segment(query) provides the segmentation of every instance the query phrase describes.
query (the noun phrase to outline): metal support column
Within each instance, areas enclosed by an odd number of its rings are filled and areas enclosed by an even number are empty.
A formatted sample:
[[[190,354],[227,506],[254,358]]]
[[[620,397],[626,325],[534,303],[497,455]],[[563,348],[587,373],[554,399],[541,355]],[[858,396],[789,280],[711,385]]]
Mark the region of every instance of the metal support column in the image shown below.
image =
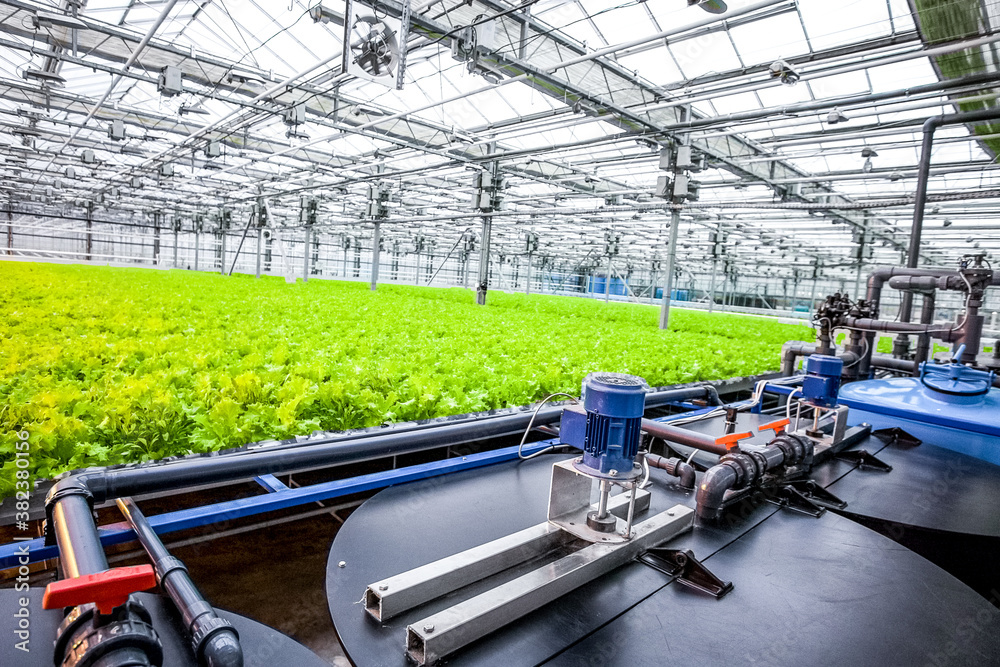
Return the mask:
[[[671,223],[669,233],[666,271],[666,275],[661,305],[659,328],[664,331],[669,327],[669,313],[672,296],[675,272],[676,254],[680,221],[680,212],[677,208],[671,211]],[[679,108],[678,117],[679,121],[686,121],[690,116],[690,107]],[[677,146],[687,144],[688,135],[686,133],[677,136]],[[675,158],[674,171],[674,179],[685,172],[683,168],[678,167]],[[674,195],[671,199],[675,205],[681,201]],[[653,292],[655,297],[655,283],[653,284]]]
[[[202,228],[202,222],[197,218],[195,225],[195,234],[194,257],[194,270],[199,271],[199,261],[200,239]]]
[[[793,291],[793,295],[790,310],[794,313],[796,309],[798,301],[799,291],[799,278],[800,278],[798,270],[794,270]]]
[[[380,256],[381,230],[381,222],[377,219],[374,224],[373,241],[372,260],[370,290],[376,291],[379,274]]]
[[[612,265],[612,257],[609,253],[606,274],[604,299],[606,303],[609,302],[610,290],[611,279]]]
[[[12,204],[8,200],[7,209],[7,255],[13,255],[13,235],[12,212]]]
[[[487,294],[489,287],[489,263],[491,239],[492,215],[488,214],[482,217],[480,260],[478,269],[477,296],[476,300],[478,305],[486,305]],[[494,161],[489,164],[488,170],[491,180],[491,184],[495,181],[498,174],[498,163]],[[488,147],[488,153],[493,153],[497,150],[495,143],[491,143]],[[492,205],[485,207],[486,213],[492,213]]]
[[[178,269],[178,254],[180,222],[175,211],[171,221],[171,226],[173,233],[172,256],[171,268]]]
[[[89,261],[92,259],[92,254],[93,240],[92,233],[93,211],[93,202],[88,202],[86,216],[86,227],[87,231],[86,236],[86,260]]]
[[[160,252],[161,248],[160,239],[161,213],[158,211],[153,212],[154,226],[153,260],[155,266],[159,266],[161,262],[160,259]]]
[[[712,263],[712,270],[709,294],[709,299],[708,312],[712,313],[714,309],[716,288],[716,282],[718,267],[718,258],[713,256]]]
[[[261,278],[262,251],[264,228],[267,224],[270,218],[270,211],[265,199],[260,196],[257,201],[257,234],[256,245],[255,274],[256,278]]]
[[[220,251],[220,273],[225,276],[226,241],[227,235],[224,220],[220,224],[220,242],[221,246]]]
[[[680,211],[675,209],[671,214],[671,223],[669,233],[667,261],[661,307],[659,327],[662,331],[669,327],[670,306],[672,297],[676,258],[676,252],[680,222]],[[654,298],[656,285],[654,281],[652,289]]]
[[[303,248],[304,252],[303,265],[303,282],[307,282],[309,274],[309,248],[311,237],[311,226],[305,226]]]
[[[261,278],[262,245],[263,237],[263,229],[259,225],[257,230],[256,245],[255,272],[255,278]]]
[[[651,270],[650,289],[650,303],[654,304],[656,300],[657,276],[656,264],[655,261]],[[663,321],[663,316],[661,311],[661,328],[666,328]]]

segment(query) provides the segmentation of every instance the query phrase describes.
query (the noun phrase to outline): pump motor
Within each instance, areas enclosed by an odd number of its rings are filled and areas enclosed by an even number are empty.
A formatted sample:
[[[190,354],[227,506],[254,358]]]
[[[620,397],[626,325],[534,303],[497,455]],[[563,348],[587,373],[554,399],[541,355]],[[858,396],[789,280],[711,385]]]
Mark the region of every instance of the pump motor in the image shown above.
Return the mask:
[[[629,479],[638,475],[641,470],[634,462],[638,451],[641,426],[648,384],[640,377],[619,373],[591,373],[584,380],[582,389],[583,411],[566,409],[563,414],[560,432],[562,441],[584,450],[582,460],[575,466],[582,472],[598,478]]]

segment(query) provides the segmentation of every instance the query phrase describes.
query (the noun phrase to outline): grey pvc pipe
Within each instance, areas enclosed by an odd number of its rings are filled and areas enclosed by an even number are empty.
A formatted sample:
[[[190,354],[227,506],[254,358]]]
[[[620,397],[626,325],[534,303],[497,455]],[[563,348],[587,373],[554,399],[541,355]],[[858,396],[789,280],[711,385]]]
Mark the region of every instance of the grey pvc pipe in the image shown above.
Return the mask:
[[[934,134],[937,128],[942,126],[1000,119],[1000,109],[990,108],[971,112],[941,115],[928,118],[923,125],[923,134],[913,217],[907,255],[907,268],[916,268],[919,262],[920,246],[927,194]],[[900,322],[910,322],[912,307],[912,294],[903,293],[899,316]]]
[[[195,586],[183,563],[171,555],[141,511],[131,498],[121,498],[116,501],[119,508],[136,534],[140,543],[152,562],[161,588],[171,599],[182,616],[193,651],[205,667],[242,667],[244,663],[243,652],[236,632],[228,621],[221,619]]]
[[[53,530],[60,552],[60,561],[64,579],[68,579],[101,572],[109,569],[105,553],[95,528],[90,504],[84,495],[66,495],[57,502],[52,511]]]

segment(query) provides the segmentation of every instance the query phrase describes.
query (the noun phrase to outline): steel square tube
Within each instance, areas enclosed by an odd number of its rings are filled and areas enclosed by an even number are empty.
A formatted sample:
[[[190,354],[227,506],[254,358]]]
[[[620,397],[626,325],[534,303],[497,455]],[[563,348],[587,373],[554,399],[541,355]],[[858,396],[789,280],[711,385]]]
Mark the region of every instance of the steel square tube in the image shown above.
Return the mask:
[[[651,548],[663,543],[691,527],[694,514],[692,509],[682,505],[677,505],[637,525],[633,539],[621,545],[593,544],[504,584],[407,626],[406,653],[417,665],[429,665],[590,581],[624,564]]]
[[[366,611],[377,620],[385,621],[401,613],[475,582],[503,571],[547,552],[576,537],[554,524],[546,522],[399,574],[369,585],[364,596]],[[609,511],[617,514],[628,510],[629,494],[619,494],[610,500]],[[642,490],[636,501],[638,512],[649,508],[650,493]]]

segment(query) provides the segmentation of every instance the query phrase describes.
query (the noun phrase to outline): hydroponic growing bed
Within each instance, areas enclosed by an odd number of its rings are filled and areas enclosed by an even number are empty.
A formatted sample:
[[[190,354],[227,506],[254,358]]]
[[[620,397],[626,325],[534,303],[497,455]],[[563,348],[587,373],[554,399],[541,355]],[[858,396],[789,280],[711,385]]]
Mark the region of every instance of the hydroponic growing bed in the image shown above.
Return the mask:
[[[759,318],[674,310],[668,333],[657,329],[658,308],[573,298],[491,292],[488,307],[477,306],[470,290],[381,285],[373,294],[366,284],[317,280],[289,285],[282,279],[156,270],[0,262],[0,459],[3,463],[0,491],[4,497],[12,492],[16,433],[23,428],[31,434],[31,477],[46,477],[77,467],[153,459],[191,451],[200,452],[321,430],[337,430],[527,404],[559,390],[577,394],[584,375],[595,370],[633,373],[659,385],[753,374],[778,367],[781,344],[790,339],[812,340],[811,329]]]

